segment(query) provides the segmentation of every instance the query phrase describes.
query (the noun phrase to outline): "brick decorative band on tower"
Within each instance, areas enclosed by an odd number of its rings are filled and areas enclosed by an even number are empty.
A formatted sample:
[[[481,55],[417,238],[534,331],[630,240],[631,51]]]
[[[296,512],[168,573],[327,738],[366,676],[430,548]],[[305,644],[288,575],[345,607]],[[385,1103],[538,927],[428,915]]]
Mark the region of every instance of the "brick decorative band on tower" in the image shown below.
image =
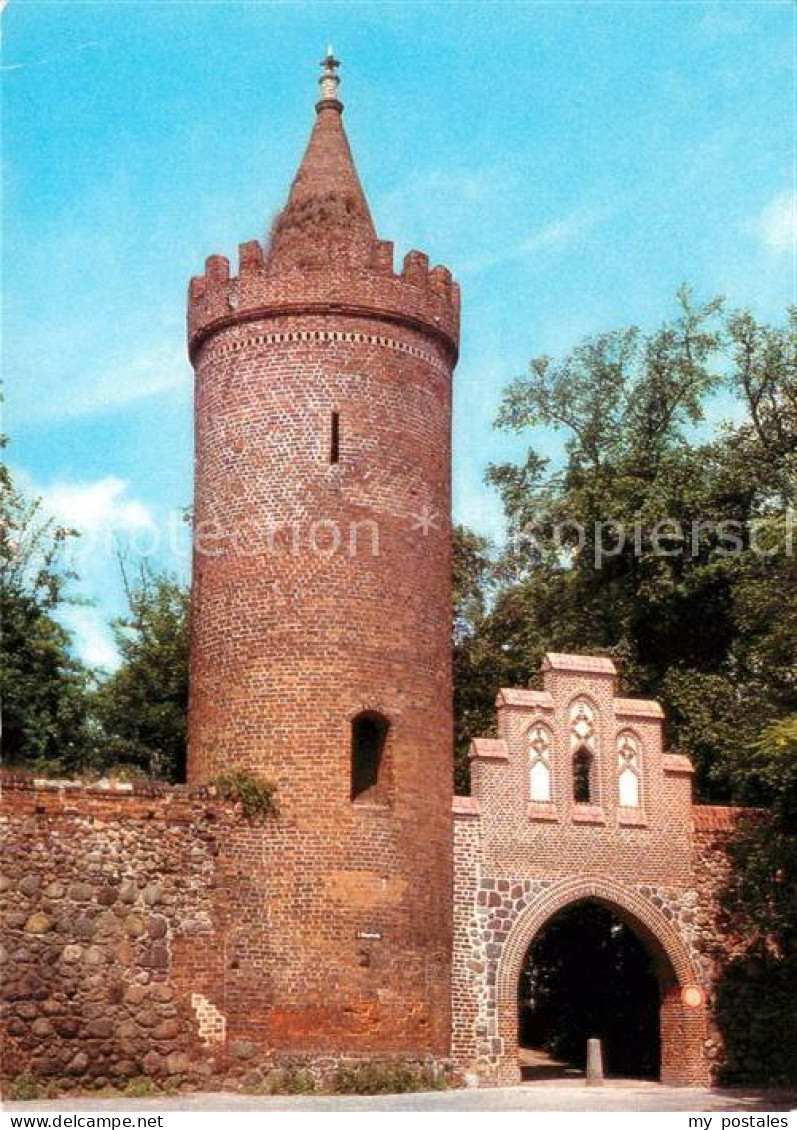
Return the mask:
[[[249,955],[262,972],[261,985],[247,1007],[258,1014],[263,1040],[280,1049],[447,1054],[449,1049],[452,850],[450,795],[452,747],[450,477],[451,379],[458,348],[459,296],[449,272],[413,251],[394,274],[392,244],[378,239],[343,129],[335,60],[326,59],[314,130],[288,199],[264,249],[256,241],[241,245],[238,275],[231,278],[228,260],[214,255],[189,290],[188,347],[196,373],[195,545],[192,616],[189,781],[198,784],[234,769],[275,781],[281,814],[273,830],[277,866],[266,878],[263,902],[248,909]]]

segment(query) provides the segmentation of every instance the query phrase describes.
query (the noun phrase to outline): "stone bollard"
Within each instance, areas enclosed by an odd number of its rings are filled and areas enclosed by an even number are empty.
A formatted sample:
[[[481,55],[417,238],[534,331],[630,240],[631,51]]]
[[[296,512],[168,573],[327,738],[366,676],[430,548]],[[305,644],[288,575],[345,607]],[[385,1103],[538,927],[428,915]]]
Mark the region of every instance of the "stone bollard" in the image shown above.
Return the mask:
[[[603,1070],[602,1049],[600,1039],[594,1038],[589,1038],[587,1045],[587,1054],[586,1077],[585,1081],[587,1086],[599,1086],[603,1084]]]

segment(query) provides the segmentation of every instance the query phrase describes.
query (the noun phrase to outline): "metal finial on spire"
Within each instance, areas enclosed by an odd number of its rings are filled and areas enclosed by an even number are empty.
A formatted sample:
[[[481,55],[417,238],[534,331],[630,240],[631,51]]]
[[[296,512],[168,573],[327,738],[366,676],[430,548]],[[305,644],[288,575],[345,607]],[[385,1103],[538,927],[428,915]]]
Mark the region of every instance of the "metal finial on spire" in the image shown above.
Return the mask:
[[[340,63],[335,57],[330,43],[325,56],[320,63],[323,72],[319,78],[320,96],[319,106],[326,103],[332,103],[339,107],[338,92],[340,79],[337,73]]]

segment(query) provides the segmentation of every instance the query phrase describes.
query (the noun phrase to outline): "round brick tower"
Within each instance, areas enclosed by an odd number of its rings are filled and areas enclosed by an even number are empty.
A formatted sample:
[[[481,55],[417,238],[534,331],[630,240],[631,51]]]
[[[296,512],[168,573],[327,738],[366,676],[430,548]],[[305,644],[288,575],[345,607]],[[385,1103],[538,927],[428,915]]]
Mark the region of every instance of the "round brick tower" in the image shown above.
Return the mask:
[[[242,870],[255,889],[241,965],[254,962],[239,1026],[273,1048],[309,1052],[446,1054],[449,1046],[452,877],[452,756],[450,466],[451,380],[458,347],[459,297],[449,271],[413,250],[395,274],[392,244],[378,239],[342,124],[336,59],[324,59],[316,120],[304,158],[265,248],[255,241],[241,245],[237,277],[223,256],[212,255],[189,289],[188,345],[196,374],[195,543],[192,618],[189,780],[198,784],[235,769],[276,782],[280,816],[265,829]]]

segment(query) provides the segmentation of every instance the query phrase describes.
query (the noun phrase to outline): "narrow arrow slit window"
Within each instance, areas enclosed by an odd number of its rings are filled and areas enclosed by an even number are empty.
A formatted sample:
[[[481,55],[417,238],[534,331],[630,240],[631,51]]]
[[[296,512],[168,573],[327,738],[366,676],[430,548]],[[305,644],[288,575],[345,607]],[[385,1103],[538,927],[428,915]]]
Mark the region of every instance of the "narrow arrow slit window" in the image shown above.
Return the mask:
[[[333,411],[331,415],[330,454],[330,463],[335,464],[339,463],[340,453],[340,423],[339,412]]]

